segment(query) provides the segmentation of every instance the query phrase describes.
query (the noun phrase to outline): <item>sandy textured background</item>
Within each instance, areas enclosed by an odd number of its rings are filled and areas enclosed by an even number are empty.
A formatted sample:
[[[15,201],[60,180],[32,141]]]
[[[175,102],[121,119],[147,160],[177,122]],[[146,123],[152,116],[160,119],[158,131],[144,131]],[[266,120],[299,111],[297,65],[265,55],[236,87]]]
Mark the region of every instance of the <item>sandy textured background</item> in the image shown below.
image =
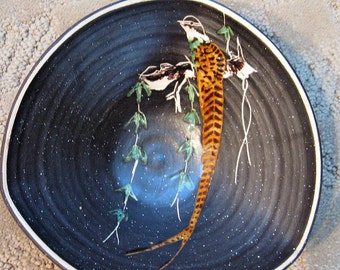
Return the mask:
[[[340,269],[340,173],[339,169],[340,123],[340,63],[340,0],[220,0],[225,4],[254,24],[278,46],[296,71],[310,99],[317,118],[323,150],[323,179],[321,199],[314,226],[305,249],[299,259],[288,269]],[[100,0],[0,0],[0,134],[2,139],[6,120],[15,96],[26,75],[41,55],[59,35],[84,16],[101,7],[114,1]],[[0,269],[59,269],[42,252],[38,250],[21,230],[9,213],[2,199],[0,200]]]

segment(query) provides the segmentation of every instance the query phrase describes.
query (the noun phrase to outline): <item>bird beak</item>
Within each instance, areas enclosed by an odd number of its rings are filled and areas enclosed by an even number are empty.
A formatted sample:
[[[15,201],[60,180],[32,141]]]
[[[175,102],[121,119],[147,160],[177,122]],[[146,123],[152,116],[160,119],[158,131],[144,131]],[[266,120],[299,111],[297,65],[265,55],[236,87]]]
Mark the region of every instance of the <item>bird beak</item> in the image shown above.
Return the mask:
[[[185,25],[183,20],[177,20],[177,21],[184,30],[185,30]]]

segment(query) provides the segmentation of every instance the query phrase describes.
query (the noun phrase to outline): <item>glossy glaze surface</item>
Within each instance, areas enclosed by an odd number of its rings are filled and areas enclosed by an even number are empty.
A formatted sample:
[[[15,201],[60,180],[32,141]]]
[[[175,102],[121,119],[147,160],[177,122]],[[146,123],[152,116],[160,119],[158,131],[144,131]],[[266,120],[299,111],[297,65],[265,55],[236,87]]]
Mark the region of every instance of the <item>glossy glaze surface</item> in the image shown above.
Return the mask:
[[[117,183],[124,183],[129,170],[121,160],[125,145],[130,145],[128,131],[123,126],[135,110],[126,94],[144,67],[166,61],[176,63],[189,53],[185,36],[176,21],[188,14],[193,14],[200,18],[212,40],[223,45],[215,31],[223,22],[223,13],[194,2],[170,1],[164,10],[164,3],[145,3],[109,12],[83,26],[62,43],[29,78],[29,84],[21,90],[22,100],[18,99],[12,114],[14,121],[10,134],[6,166],[9,200],[13,201],[20,214],[38,237],[57,254],[74,267],[103,269],[115,266],[145,269],[157,267],[174,252],[175,246],[163,251],[160,255],[148,254],[127,259],[124,254],[133,247],[146,245],[157,237],[161,240],[177,232],[184,225],[177,221],[175,210],[169,207],[177,188],[169,180],[169,175],[178,164],[176,150],[187,128],[180,115],[173,112],[173,104],[165,101],[164,93],[154,93],[143,106],[150,120],[149,129],[141,133],[143,146],[150,156],[149,166],[137,172],[140,178],[136,183],[140,188],[136,190],[139,201],[129,205],[129,222],[123,224],[120,246],[113,240],[102,245],[102,240],[114,226],[115,219],[106,213],[122,201],[121,194],[114,193]],[[174,269],[206,269],[207,265],[212,268],[231,269],[240,267],[270,269],[278,266],[286,260],[300,244],[315,200],[316,174],[316,159],[310,113],[294,82],[282,64],[263,41],[240,24],[229,18],[228,23],[239,36],[247,59],[259,71],[249,81],[249,98],[253,107],[253,122],[249,136],[253,164],[249,168],[245,156],[239,172],[239,183],[233,182],[235,159],[242,136],[240,109],[242,94],[237,79],[225,83],[225,115],[221,149],[214,180],[205,209],[191,241],[173,264]],[[195,192],[188,192],[181,208],[183,222],[187,222],[190,217]],[[196,184],[201,171],[200,156],[196,156],[193,177]],[[196,134],[198,143],[201,134]]]

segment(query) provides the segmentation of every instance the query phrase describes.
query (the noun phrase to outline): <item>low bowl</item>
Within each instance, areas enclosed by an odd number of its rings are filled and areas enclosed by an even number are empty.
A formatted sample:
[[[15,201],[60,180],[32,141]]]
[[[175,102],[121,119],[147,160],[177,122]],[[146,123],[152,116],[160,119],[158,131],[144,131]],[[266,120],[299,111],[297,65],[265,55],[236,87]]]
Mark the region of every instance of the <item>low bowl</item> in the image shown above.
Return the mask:
[[[173,84],[163,91],[153,91],[149,98],[144,94],[140,106],[148,121],[148,127],[139,131],[139,142],[148,156],[147,166],[137,165],[132,188],[138,201],[130,198],[127,205],[128,220],[123,220],[118,228],[119,242],[115,234],[103,244],[103,241],[117,224],[117,216],[111,212],[123,206],[124,194],[115,190],[129,183],[133,164],[122,160],[135,141],[134,127],[125,125],[137,109],[135,98],[126,96],[144,68],[166,62],[173,64],[183,61],[190,52],[184,31],[177,22],[187,15],[193,15],[200,19],[211,39],[224,49],[226,44],[216,30],[225,22],[234,30],[230,45],[236,53],[236,37],[240,39],[245,59],[258,71],[250,76],[247,97],[252,107],[252,118],[248,139],[251,165],[244,150],[241,154],[236,184],[234,179],[238,152],[244,136],[241,117],[242,91],[240,80],[234,76],[224,82],[225,93],[224,122],[221,148],[216,170],[206,204],[193,235],[182,252],[168,269],[283,269],[290,265],[303,249],[312,225],[319,197],[321,162],[317,129],[312,110],[305,92],[289,64],[273,44],[251,24],[227,8],[214,1],[126,1],[107,6],[86,17],[61,36],[39,60],[21,87],[9,117],[2,147],[2,193],[13,216],[28,235],[47,255],[61,267],[67,269],[156,269],[172,257],[179,245],[174,244],[155,251],[129,257],[124,255],[127,251],[161,241],[178,232],[186,226],[191,215],[201,170],[200,128],[192,133],[198,150],[188,165],[189,174],[194,186],[181,192],[179,198],[180,222],[177,216],[176,204],[170,208],[178,187],[178,181],[173,177],[183,166],[183,156],[176,152],[188,135],[188,126],[183,120],[184,113],[175,113],[173,101],[167,101],[164,97],[172,91]],[[183,91],[183,111],[188,110],[190,104]]]

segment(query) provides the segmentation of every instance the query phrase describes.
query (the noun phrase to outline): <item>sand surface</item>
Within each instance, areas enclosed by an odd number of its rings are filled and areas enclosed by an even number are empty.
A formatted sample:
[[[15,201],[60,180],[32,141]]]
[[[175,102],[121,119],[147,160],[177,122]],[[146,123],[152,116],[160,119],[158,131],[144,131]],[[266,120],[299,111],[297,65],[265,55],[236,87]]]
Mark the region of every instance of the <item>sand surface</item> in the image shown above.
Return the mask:
[[[220,1],[247,19],[263,32],[279,48],[295,70],[308,94],[318,122],[323,152],[323,179],[320,203],[314,226],[305,249],[297,261],[288,269],[340,269],[340,173],[339,169],[340,119],[340,0],[334,0],[224,0]],[[6,121],[15,96],[22,82],[36,61],[55,39],[81,18],[95,10],[114,1],[101,0],[0,0],[0,134],[2,138]],[[27,238],[10,214],[1,197],[0,202],[0,269],[59,269]]]

